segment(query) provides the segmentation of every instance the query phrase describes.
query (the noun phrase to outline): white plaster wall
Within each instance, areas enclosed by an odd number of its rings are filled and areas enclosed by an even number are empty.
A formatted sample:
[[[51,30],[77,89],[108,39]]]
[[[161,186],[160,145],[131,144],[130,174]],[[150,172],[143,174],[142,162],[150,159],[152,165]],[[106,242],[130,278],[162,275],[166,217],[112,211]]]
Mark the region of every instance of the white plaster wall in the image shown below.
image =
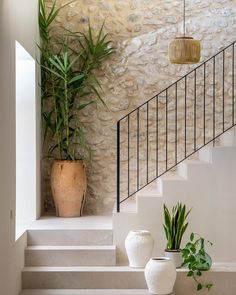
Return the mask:
[[[154,238],[155,242],[155,246],[153,256],[163,256],[166,245],[166,240],[163,228],[163,205],[165,203],[170,208],[178,202],[186,204],[187,208],[192,208],[189,218],[189,226],[183,240],[182,247],[188,240],[191,232],[197,233],[214,243],[208,250],[212,257],[214,262],[227,263],[236,262],[235,247],[236,249],[236,239],[234,234],[236,221],[236,199],[235,197],[236,185],[235,179],[236,175],[236,147],[217,147],[212,149],[208,147],[201,152],[201,158],[211,162],[189,163],[183,162],[179,167],[179,174],[186,177],[176,180],[169,180],[162,177],[157,183],[160,193],[156,190],[156,194],[152,193],[146,193],[146,196],[140,194],[137,198],[137,213],[114,213],[113,217],[114,235],[114,243],[118,248],[118,261],[125,261],[127,260],[124,242],[129,230],[142,229],[149,230]]]
[[[36,218],[36,116],[35,99],[36,101],[35,90],[35,61],[21,45],[16,40],[16,119],[16,238],[20,236],[26,229],[27,224],[37,219]]]
[[[6,295],[17,295],[21,288],[21,275],[20,271],[23,265],[23,252],[26,242],[26,235],[22,236],[21,239],[15,242],[15,197],[16,193],[15,178],[16,171],[15,122],[15,40],[21,43],[32,56],[35,57],[35,53],[37,14],[37,0],[0,0],[0,62],[1,66],[0,83],[0,104],[0,132],[1,136],[0,153],[0,293]],[[38,164],[37,169],[40,169]]]

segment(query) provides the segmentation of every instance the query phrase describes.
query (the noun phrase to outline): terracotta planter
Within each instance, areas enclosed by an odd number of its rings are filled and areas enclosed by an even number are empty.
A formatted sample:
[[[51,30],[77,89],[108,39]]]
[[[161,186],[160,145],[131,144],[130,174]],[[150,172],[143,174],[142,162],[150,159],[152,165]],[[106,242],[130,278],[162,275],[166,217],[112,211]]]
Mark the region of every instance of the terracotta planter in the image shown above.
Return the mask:
[[[83,208],[86,191],[87,185],[85,167],[83,161],[79,160],[75,161],[55,160],[52,167],[51,176],[51,185],[53,197],[56,209],[56,215],[60,217],[78,217],[82,215]]]

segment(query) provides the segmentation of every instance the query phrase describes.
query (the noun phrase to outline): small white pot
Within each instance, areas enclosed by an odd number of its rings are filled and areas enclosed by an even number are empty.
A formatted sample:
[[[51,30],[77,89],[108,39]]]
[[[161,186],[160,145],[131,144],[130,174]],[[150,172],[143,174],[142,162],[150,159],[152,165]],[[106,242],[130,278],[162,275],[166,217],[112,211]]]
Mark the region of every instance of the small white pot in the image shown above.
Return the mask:
[[[125,241],[125,246],[127,254],[129,261],[129,266],[132,267],[138,268],[145,267],[146,264],[152,255],[153,248],[154,244],[154,241],[149,231],[143,230],[136,230],[134,231],[130,231]]]
[[[182,255],[181,251],[179,250],[165,250],[165,257],[170,258],[173,262],[176,268],[180,268],[183,262]]]
[[[172,293],[176,278],[176,270],[175,266],[170,258],[164,257],[155,257],[150,259],[146,266],[145,271],[145,277],[150,294],[165,295],[170,294]]]

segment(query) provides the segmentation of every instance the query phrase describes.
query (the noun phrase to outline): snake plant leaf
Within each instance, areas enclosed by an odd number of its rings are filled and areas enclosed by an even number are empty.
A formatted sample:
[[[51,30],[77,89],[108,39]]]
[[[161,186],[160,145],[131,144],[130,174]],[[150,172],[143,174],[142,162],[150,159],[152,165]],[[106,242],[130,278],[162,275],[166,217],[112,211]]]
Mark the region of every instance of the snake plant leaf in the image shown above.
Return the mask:
[[[186,210],[186,206],[181,203],[177,203],[176,205],[172,207],[171,214],[165,204],[164,205],[164,227],[166,235],[167,241],[167,249],[172,250],[179,250],[181,246],[181,242],[184,234],[188,226],[188,224],[186,221],[187,217],[189,214],[191,210],[190,209],[187,213]]]

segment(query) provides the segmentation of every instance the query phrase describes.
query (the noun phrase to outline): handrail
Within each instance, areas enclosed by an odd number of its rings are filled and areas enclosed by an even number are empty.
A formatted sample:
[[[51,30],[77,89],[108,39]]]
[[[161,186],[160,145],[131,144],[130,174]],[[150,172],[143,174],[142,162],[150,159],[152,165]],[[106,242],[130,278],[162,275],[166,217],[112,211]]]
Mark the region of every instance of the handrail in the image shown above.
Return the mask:
[[[117,123],[117,212],[120,212],[120,204],[125,201],[152,182],[167,172],[211,142],[214,143],[217,138],[235,125],[235,102],[234,98],[235,92],[235,46],[236,40],[229,45],[218,52],[180,78],[160,92],[121,118]],[[155,129],[155,139],[156,145],[154,154],[156,155],[155,164],[155,176],[150,179],[150,163],[153,152],[149,153],[150,145],[150,109],[149,104],[156,99]],[[178,127],[178,101],[183,99],[184,107],[184,156],[181,157],[178,144],[179,136]],[[232,86],[231,93],[232,99],[230,105],[232,111],[230,115],[225,113],[225,103],[226,99],[225,84],[225,76],[232,70],[232,77],[231,82]],[[125,155],[127,158],[127,175],[125,178],[127,181],[125,190],[128,195],[121,199],[121,161],[121,157]],[[175,118],[174,123],[174,131],[168,128],[170,122],[169,117],[169,111],[168,107],[170,94],[172,88],[174,88],[174,95],[175,103],[174,114]],[[198,95],[199,89],[203,91],[203,111],[203,125],[202,130],[197,126],[199,106],[197,104],[197,99],[202,97]],[[165,101],[163,110],[165,117],[165,133],[160,134],[159,98],[162,97]],[[216,78],[218,78],[216,59],[219,57],[223,63],[217,66],[221,69],[222,78],[220,75],[222,86],[222,98],[217,93],[217,83]],[[169,166],[169,135],[171,131],[174,136],[174,164]],[[144,149],[146,156],[145,172],[146,176],[140,182],[140,152]],[[206,91],[212,88],[212,109],[210,115],[207,112],[206,100],[208,95]],[[187,90],[193,89],[193,103],[190,105],[193,110],[189,114],[187,96]],[[131,140],[131,134],[134,130],[136,134],[136,155],[133,156],[131,146],[133,142]],[[188,129],[193,130],[193,151],[189,152],[187,146],[187,142],[191,141],[191,137],[188,136]],[[161,160],[159,158],[159,152],[165,152],[165,166],[164,171],[160,171]],[[219,113],[216,109],[217,108],[216,101],[222,99],[222,108],[221,112],[222,120],[218,121]],[[121,136],[127,134],[127,145],[125,153],[122,147]],[[146,139],[145,148],[141,146],[140,129],[144,129],[143,133]],[[202,84],[198,84],[197,70],[203,67],[203,75],[201,79]],[[212,80],[208,84],[206,69],[208,64],[212,67],[209,75],[212,76]],[[203,141],[202,145],[198,146],[197,132],[203,131],[202,137]],[[178,85],[182,80],[184,84],[183,90],[184,95],[180,97]],[[135,159],[136,165],[136,169],[131,170],[130,161]],[[230,58],[231,69],[225,68],[226,60]],[[207,127],[207,121],[209,121],[209,116],[212,121],[212,130]],[[226,121],[230,117],[231,121],[231,125],[226,128]],[[226,57],[226,51],[230,49],[232,50],[230,57]],[[222,132],[217,132],[218,124],[222,124]],[[163,149],[158,149],[161,142],[165,142]],[[135,189],[132,189],[132,181],[136,179]],[[207,140],[207,133],[212,132],[212,137]],[[143,123],[140,118],[144,114],[146,118]],[[130,116],[136,114],[135,123]],[[141,112],[144,105],[146,108],[146,113]],[[127,125],[124,133],[123,125]],[[188,123],[193,121],[193,126]],[[229,76],[227,81],[229,85]]]
[[[164,92],[168,89],[175,85],[175,84],[179,82],[186,77],[202,66],[210,61],[215,57],[222,53],[222,52],[226,50],[230,47],[234,45],[236,42],[235,40],[234,42],[233,42],[209,58],[193,69],[191,70],[180,78],[174,82],[164,89],[160,91],[160,92],[149,99],[131,111],[119,119],[118,121],[122,121],[124,119],[129,115],[136,111],[138,109],[142,107],[149,102]]]

